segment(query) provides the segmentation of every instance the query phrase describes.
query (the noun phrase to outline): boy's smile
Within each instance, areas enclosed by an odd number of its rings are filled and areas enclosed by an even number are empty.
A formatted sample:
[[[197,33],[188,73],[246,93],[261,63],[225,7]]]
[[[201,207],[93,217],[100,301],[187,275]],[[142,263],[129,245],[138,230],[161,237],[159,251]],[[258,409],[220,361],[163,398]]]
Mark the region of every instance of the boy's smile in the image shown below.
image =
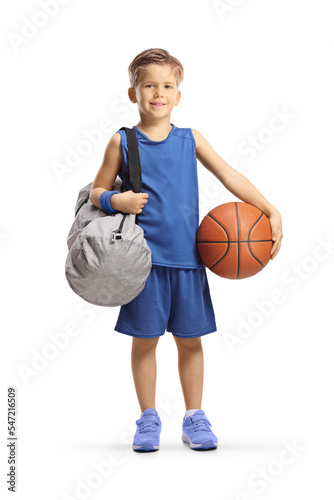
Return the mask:
[[[165,117],[169,117],[175,105],[178,105],[181,96],[181,92],[177,90],[177,82],[171,67],[167,64],[162,65],[152,64],[142,71],[138,79],[136,90],[129,88],[129,96],[131,101],[138,104],[138,108],[141,115],[145,115],[151,118],[155,117],[160,119]]]

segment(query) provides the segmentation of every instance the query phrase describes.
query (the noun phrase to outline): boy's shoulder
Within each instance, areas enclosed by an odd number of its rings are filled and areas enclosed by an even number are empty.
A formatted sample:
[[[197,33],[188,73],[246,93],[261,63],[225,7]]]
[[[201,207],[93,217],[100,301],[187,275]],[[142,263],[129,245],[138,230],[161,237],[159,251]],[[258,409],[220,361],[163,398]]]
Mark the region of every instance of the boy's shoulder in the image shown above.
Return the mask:
[[[174,136],[176,136],[183,139],[187,139],[194,143],[195,143],[195,147],[196,145],[196,138],[193,132],[195,130],[189,127],[176,127],[175,125],[174,132]]]
[[[187,137],[194,138],[196,143],[200,142],[202,138],[202,136],[196,129],[189,127],[185,128],[181,128],[175,127],[175,129],[179,135],[183,137]]]
[[[174,133],[176,133],[181,136],[188,137],[192,135],[192,128],[188,127],[177,127],[175,124],[174,126]]]

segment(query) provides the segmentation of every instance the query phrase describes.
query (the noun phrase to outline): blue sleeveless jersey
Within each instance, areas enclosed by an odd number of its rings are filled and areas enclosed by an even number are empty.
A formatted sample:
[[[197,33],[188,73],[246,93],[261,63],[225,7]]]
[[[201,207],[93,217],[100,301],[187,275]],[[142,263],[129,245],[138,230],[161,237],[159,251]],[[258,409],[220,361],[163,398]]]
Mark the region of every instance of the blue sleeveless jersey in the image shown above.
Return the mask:
[[[138,214],[138,223],[144,231],[144,236],[152,252],[152,264],[170,267],[195,268],[201,268],[205,267],[198,254],[196,244],[196,234],[199,224],[198,187],[196,145],[194,137],[190,128],[179,128],[172,124],[172,128],[164,141],[152,141],[140,130],[136,126],[132,127],[136,133],[142,173],[142,187],[141,192],[149,194],[148,202],[144,205],[142,213]],[[119,129],[121,138],[122,166],[119,175],[123,182],[126,190],[132,189],[129,179],[128,150],[126,132]]]

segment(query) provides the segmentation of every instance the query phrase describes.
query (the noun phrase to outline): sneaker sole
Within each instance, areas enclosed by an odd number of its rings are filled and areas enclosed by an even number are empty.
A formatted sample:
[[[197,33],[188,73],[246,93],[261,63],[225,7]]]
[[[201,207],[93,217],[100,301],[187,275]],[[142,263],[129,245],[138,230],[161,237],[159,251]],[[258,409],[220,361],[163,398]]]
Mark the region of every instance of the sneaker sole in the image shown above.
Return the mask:
[[[145,444],[147,445],[133,445],[132,448],[134,451],[139,452],[152,452],[157,451],[160,449],[160,445],[155,446],[153,445]]]
[[[206,441],[200,444],[194,443],[192,443],[192,442],[188,436],[184,433],[183,432],[181,438],[183,442],[189,444],[191,449],[198,450],[207,450],[216,449],[218,446],[218,442],[216,443],[211,440]]]

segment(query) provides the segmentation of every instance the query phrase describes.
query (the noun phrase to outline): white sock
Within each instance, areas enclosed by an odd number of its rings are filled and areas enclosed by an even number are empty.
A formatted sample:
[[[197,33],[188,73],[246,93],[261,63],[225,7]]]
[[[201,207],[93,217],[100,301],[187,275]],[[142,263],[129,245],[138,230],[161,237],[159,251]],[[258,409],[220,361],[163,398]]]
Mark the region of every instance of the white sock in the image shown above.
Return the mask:
[[[185,418],[192,416],[198,409],[189,409],[191,410],[187,410],[185,413]]]

